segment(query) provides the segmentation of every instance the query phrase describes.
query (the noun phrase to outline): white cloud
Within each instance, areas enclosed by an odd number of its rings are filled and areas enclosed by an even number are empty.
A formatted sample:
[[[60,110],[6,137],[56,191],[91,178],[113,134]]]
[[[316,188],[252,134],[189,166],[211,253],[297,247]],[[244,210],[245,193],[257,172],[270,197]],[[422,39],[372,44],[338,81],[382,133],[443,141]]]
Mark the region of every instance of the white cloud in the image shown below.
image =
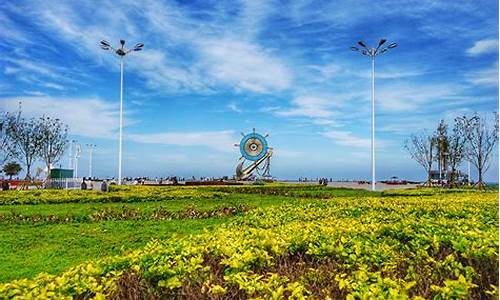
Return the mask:
[[[294,158],[303,157],[304,155],[304,153],[299,151],[290,150],[281,148],[277,148],[273,150],[273,156],[281,158]]]
[[[61,119],[61,121],[69,126],[70,134],[84,137],[108,139],[114,139],[119,125],[118,105],[107,102],[97,98],[55,98],[44,96],[39,97],[7,98],[0,99],[0,105],[3,110],[13,112],[17,111],[20,99],[22,102],[22,114],[26,117],[37,117],[45,115]],[[233,131],[226,130],[224,131],[180,132],[147,133],[137,134],[127,134],[126,137],[133,141],[138,143],[171,145],[190,146],[203,146],[220,151],[229,152],[234,151],[234,143],[238,140]],[[135,124],[135,120],[131,118],[125,118],[125,125]]]
[[[39,86],[39,88],[47,88],[59,90],[66,90],[66,87],[59,83],[66,83],[83,84],[74,77],[80,77],[83,75],[61,66],[43,62],[33,59],[14,57],[0,57],[0,61],[5,62],[4,75],[12,76],[19,80],[31,84],[35,84]],[[54,81],[60,82],[56,84]]]
[[[467,54],[471,56],[477,56],[482,54],[491,53],[496,53],[498,50],[498,40],[494,39],[483,39],[485,40],[480,40],[475,42],[474,46],[466,50]]]
[[[55,72],[49,67],[48,66],[25,59],[22,59],[6,57],[7,58],[3,58],[3,60],[15,65],[19,68],[23,69],[24,71],[33,72],[43,75],[47,76],[60,78],[61,76],[59,75]]]
[[[227,105],[227,107],[228,109],[234,112],[241,113],[242,111],[237,105],[235,102],[232,102]]]
[[[201,75],[196,68],[186,68],[176,65],[174,59],[167,57],[167,54],[163,51],[152,49],[147,49],[138,55],[130,56],[129,59],[131,68],[137,71],[145,77],[149,86],[154,89],[166,92],[191,90],[192,91],[202,91],[209,88]]]
[[[318,74],[314,76],[314,80],[318,82],[323,82],[332,79],[334,76],[339,74],[340,72],[345,71],[340,65],[335,64],[331,63],[333,64],[319,65],[314,65],[308,66],[311,70],[317,71]]]
[[[389,70],[376,73],[376,78],[379,79],[396,79],[408,77],[415,77],[424,75],[428,73],[428,71],[422,70],[416,70],[392,69],[394,70]],[[371,78],[371,71],[367,72],[365,72],[362,77],[367,78]]]
[[[190,132],[172,132],[152,133],[130,134],[126,136],[137,143],[155,144],[189,146],[203,146],[220,151],[226,152],[230,152],[234,151],[234,144],[237,139],[232,130],[225,130],[223,131],[212,131]]]
[[[275,113],[280,116],[291,117],[307,117],[317,119],[326,119],[333,116],[335,114],[331,107],[339,105],[335,101],[328,98],[324,98],[307,96],[301,96],[296,98],[292,101],[293,107],[289,109],[280,110],[276,110]]]
[[[410,111],[416,109],[428,108],[432,105],[443,104],[450,102],[456,103],[461,90],[459,86],[448,84],[422,84],[415,86],[407,84],[392,84],[389,86],[385,86],[377,90],[375,97],[376,97],[376,105],[384,111],[389,112],[395,112]]]
[[[467,80],[476,85],[487,86],[498,86],[499,82],[498,64],[497,62],[494,66],[477,71],[469,73],[467,76]]]
[[[265,92],[280,91],[289,87],[292,79],[291,73],[285,65],[269,53],[257,46],[248,42],[230,38],[223,38],[203,41],[199,44],[201,55],[200,57],[203,68],[208,75],[226,84],[234,86],[238,89],[249,90],[255,92]]]
[[[317,125],[321,125],[336,126],[337,124],[338,123],[333,120],[327,119],[317,119],[313,120],[313,123]]]
[[[2,25],[2,30],[0,30],[0,35],[2,42],[17,43],[21,42],[22,43],[29,43],[30,39],[26,35],[26,33],[19,29],[13,21],[4,13],[0,10],[0,22]]]
[[[48,82],[44,83],[43,82],[43,86],[54,89],[59,90],[65,90],[65,87],[59,84]]]
[[[33,91],[25,90],[22,92],[26,95],[35,96],[46,96],[48,95],[40,91],[35,91],[37,90]]]
[[[86,137],[97,138],[106,138],[114,137],[119,123],[117,109],[119,105],[110,103],[97,98],[56,98],[41,96],[39,97],[6,98],[0,99],[0,104],[5,111],[17,112],[19,100],[22,102],[22,114],[27,117],[36,117],[45,115],[60,119],[69,126],[70,134]]]
[[[116,61],[98,47],[99,40],[119,36],[132,41],[143,40],[146,45],[143,52],[138,55],[132,55],[127,61],[128,67],[146,79],[150,87],[169,93],[180,91],[212,92],[214,89],[222,87],[259,93],[265,93],[284,90],[290,86],[292,79],[291,71],[287,68],[285,63],[272,54],[269,50],[253,40],[253,36],[260,30],[259,24],[266,16],[269,4],[248,2],[241,13],[227,20],[229,7],[215,6],[221,9],[203,12],[213,17],[202,20],[193,16],[193,12],[178,5],[148,1],[137,3],[133,1],[125,1],[118,7],[111,3],[103,2],[100,10],[95,11],[93,4],[72,5],[67,3],[49,4],[40,5],[36,2],[30,2],[29,15],[38,24],[71,45],[84,56],[116,67]],[[130,11],[142,20],[141,24],[131,21]],[[87,14],[92,14],[94,22],[88,22]],[[113,18],[109,19],[108,10],[113,10]],[[149,29],[146,36],[142,29],[145,25]]]
[[[370,147],[371,143],[371,139],[362,138],[354,136],[351,132],[347,131],[340,131],[333,130],[329,131],[323,132],[321,134],[326,137],[332,139],[335,143],[343,146],[354,147]]]

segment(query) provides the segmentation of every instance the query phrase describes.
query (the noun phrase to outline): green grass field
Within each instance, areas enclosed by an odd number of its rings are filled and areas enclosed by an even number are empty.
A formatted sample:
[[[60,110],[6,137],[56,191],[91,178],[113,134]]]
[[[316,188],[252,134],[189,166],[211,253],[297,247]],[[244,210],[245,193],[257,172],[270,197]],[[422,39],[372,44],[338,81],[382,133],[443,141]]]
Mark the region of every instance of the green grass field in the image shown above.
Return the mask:
[[[424,298],[483,298],[498,295],[498,195],[496,191],[477,192],[469,190],[411,190],[376,192],[308,186],[274,184],[265,186],[201,187],[115,187],[108,193],[89,191],[12,191],[0,193],[0,282],[0,292],[10,297],[23,295],[27,298],[38,296],[97,298],[102,296],[119,299],[134,298],[276,298],[315,299],[355,297],[408,298],[420,296]],[[129,296],[126,291],[136,291]]]

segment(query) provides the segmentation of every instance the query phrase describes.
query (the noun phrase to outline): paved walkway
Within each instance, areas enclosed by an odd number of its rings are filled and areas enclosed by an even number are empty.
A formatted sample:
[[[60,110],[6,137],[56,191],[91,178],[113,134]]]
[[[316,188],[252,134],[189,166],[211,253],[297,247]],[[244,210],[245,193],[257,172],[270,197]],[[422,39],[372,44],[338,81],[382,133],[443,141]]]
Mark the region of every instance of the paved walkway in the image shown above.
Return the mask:
[[[357,189],[367,189],[367,190],[371,189],[371,184],[359,184],[356,182],[329,182],[327,186],[336,187],[350,188]],[[401,189],[405,189],[416,188],[417,184],[395,185],[390,185],[383,183],[376,183],[376,190],[379,191],[390,190]]]

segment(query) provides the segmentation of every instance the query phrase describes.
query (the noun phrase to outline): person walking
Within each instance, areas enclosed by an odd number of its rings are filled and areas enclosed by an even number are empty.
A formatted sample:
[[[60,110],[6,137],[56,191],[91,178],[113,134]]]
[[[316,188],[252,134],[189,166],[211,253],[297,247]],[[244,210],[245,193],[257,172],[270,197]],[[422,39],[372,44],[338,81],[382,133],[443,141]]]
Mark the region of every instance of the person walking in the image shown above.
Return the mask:
[[[101,184],[101,190],[102,192],[106,192],[108,191],[108,187],[107,180],[103,180]]]
[[[83,177],[81,185],[81,190],[86,190],[87,188],[87,183],[85,181],[86,179],[87,178]]]

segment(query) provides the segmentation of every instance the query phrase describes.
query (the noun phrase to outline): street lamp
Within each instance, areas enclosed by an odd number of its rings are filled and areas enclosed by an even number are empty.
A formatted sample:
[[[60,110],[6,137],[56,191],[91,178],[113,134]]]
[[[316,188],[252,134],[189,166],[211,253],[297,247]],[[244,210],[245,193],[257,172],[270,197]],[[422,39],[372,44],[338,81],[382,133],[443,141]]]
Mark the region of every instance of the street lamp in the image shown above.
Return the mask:
[[[88,171],[89,169],[89,176],[88,174],[90,181],[92,177],[92,163],[93,153],[93,149],[95,149],[96,145],[94,144],[86,144],[86,147],[89,148],[89,166]]]
[[[69,143],[69,152],[68,150],[69,156],[68,165],[68,169],[73,170],[73,152],[72,148],[73,144],[77,142],[77,141],[73,139],[73,140],[68,141]],[[66,178],[65,181],[65,188],[68,189],[68,178]],[[73,179],[74,177],[74,172],[73,174]]]
[[[76,148],[74,158],[74,179],[78,179],[78,160],[81,154],[81,146],[80,144],[76,144]]]
[[[68,150],[69,156],[68,165],[68,169],[73,169],[73,152],[72,148],[73,144],[77,142],[77,141],[73,139],[74,140],[69,141],[69,152]]]
[[[118,185],[121,185],[122,173],[122,139],[123,117],[123,58],[128,54],[133,51],[141,51],[144,45],[144,44],[140,43],[136,44],[133,49],[128,49],[124,48],[125,40],[120,40],[121,47],[116,49],[112,47],[110,43],[104,40],[100,41],[100,47],[104,50],[110,50],[114,52],[120,59],[120,114],[119,118],[120,122],[119,129],[119,153],[118,176]]]
[[[375,191],[376,187],[375,184],[376,180],[375,171],[375,58],[377,55],[386,53],[390,49],[397,47],[397,43],[390,43],[387,47],[382,46],[388,41],[385,39],[381,39],[378,44],[376,48],[370,47],[363,41],[358,41],[358,45],[362,47],[360,49],[356,46],[352,46],[351,49],[352,51],[361,52],[362,55],[367,56],[371,58],[372,66],[372,128],[371,151],[372,173],[371,190]]]
[[[440,154],[439,160],[440,162],[440,183],[443,187],[444,181],[443,183],[442,173],[444,170],[444,177],[448,182],[448,172],[446,164],[447,158],[450,154],[451,153],[445,152],[441,153]]]

